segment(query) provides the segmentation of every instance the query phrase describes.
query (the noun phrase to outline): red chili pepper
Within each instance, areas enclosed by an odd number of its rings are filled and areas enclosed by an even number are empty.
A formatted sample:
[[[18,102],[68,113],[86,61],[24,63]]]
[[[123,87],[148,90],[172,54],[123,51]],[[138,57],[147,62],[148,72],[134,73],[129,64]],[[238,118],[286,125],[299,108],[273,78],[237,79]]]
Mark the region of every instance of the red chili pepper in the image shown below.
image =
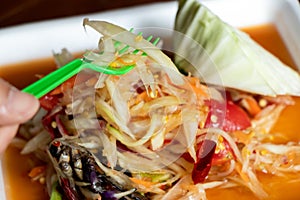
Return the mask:
[[[232,149],[226,140],[224,138],[224,140],[221,144],[217,144],[216,151],[213,156],[212,161],[212,166],[215,165],[219,165],[223,164],[231,159],[235,159],[236,158]],[[182,154],[182,158],[191,163],[195,163],[193,159],[187,151],[186,153]],[[201,147],[201,146],[203,143],[204,142],[200,142],[197,146],[197,153]],[[218,146],[218,145],[219,145],[219,149]]]
[[[195,184],[204,182],[209,172],[212,165],[212,160],[215,152],[216,146],[216,142],[212,140],[205,140],[199,144],[200,147],[197,152],[197,161],[194,165],[194,167],[192,173],[192,178]]]
[[[221,103],[213,100],[207,103],[210,109],[207,118],[205,125],[205,128],[213,127],[217,128],[221,128],[222,130],[230,132],[240,130],[244,130],[252,125],[249,117],[245,111],[240,107],[235,104],[231,101],[230,100],[225,103]]]
[[[61,178],[61,185],[64,195],[65,199],[68,200],[78,200],[80,199],[78,194],[76,190],[70,186],[70,184],[68,180],[69,179],[63,178]]]
[[[48,114],[43,117],[42,122],[42,123],[44,127],[48,132],[50,135],[52,139],[61,137],[65,132],[61,132],[61,130],[66,130],[62,128],[59,129],[58,126],[62,126],[61,123],[60,115],[62,115],[63,111],[62,109],[55,112],[48,112]],[[52,125],[54,125],[53,123],[55,122],[55,126]]]
[[[52,110],[59,102],[59,96],[57,95],[46,94],[45,96],[41,97],[39,101],[40,101],[40,103],[41,107],[48,111]]]

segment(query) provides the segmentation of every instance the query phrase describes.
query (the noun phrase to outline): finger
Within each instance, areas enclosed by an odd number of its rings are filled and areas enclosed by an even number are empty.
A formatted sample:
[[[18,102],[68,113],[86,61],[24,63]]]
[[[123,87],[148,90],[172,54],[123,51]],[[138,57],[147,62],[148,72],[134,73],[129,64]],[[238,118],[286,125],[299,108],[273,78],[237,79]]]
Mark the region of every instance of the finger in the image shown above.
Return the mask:
[[[35,114],[39,107],[39,103],[37,99],[34,97],[26,93],[24,93],[18,90],[14,87],[5,81],[1,79],[0,80],[0,126],[3,125],[9,125],[22,123],[28,120]]]
[[[9,144],[13,138],[16,134],[18,129],[18,125],[9,125],[11,126],[6,126],[0,127],[0,155],[2,155]]]

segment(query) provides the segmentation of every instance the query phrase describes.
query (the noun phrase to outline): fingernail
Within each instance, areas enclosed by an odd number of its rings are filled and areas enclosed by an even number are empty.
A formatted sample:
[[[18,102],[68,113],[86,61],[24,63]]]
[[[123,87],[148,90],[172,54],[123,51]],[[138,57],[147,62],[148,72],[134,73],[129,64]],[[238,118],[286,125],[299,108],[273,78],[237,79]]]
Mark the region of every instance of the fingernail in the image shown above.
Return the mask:
[[[16,117],[21,120],[24,119],[24,120],[29,118],[30,117],[34,114],[38,107],[39,102],[38,101],[36,98],[26,93],[20,91],[15,88],[12,87],[9,92],[8,97],[7,107],[7,111],[12,114],[16,114]]]

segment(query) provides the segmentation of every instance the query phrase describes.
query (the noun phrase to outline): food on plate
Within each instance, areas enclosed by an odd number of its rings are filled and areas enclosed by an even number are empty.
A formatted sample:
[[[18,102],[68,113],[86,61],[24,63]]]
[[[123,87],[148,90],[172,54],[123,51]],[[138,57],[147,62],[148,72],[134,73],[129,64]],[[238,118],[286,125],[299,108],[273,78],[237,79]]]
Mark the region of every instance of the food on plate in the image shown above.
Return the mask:
[[[295,104],[291,95],[300,95],[293,90],[264,89],[263,94],[250,86],[244,89],[233,85],[216,85],[193,75],[190,66],[184,66],[180,61],[180,68],[190,73],[186,75],[181,74],[171,59],[158,48],[142,37],[113,24],[102,21],[92,21],[85,19],[83,25],[91,27],[102,34],[98,51],[88,51],[83,58],[89,62],[103,66],[118,67],[135,64],[134,68],[126,74],[118,76],[105,74],[87,70],[83,71],[40,99],[42,108],[32,120],[22,126],[14,143],[22,148],[21,154],[32,154],[43,163],[32,168],[29,176],[35,181],[44,176],[48,193],[51,200],[66,199],[70,200],[79,199],[132,199],[136,200],[153,199],[206,199],[206,190],[213,188],[227,188],[246,187],[259,198],[267,198],[268,194],[257,176],[257,172],[281,176],[288,174],[299,173],[300,160],[297,158],[300,152],[300,146],[298,142],[275,143],[274,137],[284,137],[283,133],[271,134],[272,129],[284,107]],[[266,89],[270,83],[257,80]],[[229,58],[220,57],[220,62]],[[250,42],[249,49],[254,47]],[[221,78],[228,75],[220,74]],[[256,80],[251,80],[254,85]]]

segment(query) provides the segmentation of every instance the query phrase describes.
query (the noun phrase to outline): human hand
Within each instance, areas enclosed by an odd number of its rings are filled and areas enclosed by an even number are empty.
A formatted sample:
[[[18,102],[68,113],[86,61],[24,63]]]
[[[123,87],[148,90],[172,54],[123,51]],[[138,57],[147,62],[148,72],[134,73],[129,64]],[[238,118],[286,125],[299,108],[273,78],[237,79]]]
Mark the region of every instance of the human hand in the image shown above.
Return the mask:
[[[20,124],[25,122],[31,118],[37,111],[39,107],[39,101],[34,97],[28,94],[22,92],[17,89],[11,85],[7,82],[0,78],[0,154],[2,154],[12,139],[16,134]]]

